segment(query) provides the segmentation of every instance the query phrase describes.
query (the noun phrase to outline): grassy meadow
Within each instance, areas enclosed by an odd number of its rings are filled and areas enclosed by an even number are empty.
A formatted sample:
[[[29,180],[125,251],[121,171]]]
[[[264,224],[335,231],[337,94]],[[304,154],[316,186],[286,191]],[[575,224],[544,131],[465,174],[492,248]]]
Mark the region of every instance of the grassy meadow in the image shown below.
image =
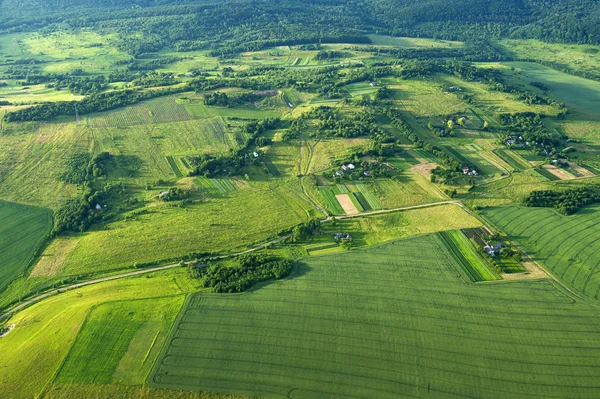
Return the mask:
[[[549,397],[560,396],[595,397],[598,389],[598,356],[594,338],[599,332],[596,308],[574,301],[546,280],[473,285],[436,235],[430,235],[395,242],[366,250],[309,258],[300,262],[292,279],[269,284],[246,295],[195,295],[186,304],[148,381],[150,386],[242,394],[276,398],[291,395],[298,398],[335,397],[451,397],[469,394],[475,397]]]
[[[17,277],[25,273],[28,267],[34,259],[51,230],[52,224],[52,216],[50,210],[36,207],[0,201],[0,259],[2,259],[0,269],[0,293]]]

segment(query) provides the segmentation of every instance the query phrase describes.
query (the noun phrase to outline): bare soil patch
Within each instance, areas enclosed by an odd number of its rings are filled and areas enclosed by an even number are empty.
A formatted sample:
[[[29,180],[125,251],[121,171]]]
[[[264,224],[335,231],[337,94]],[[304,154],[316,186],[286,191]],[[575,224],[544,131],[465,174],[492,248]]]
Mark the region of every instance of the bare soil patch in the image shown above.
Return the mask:
[[[335,196],[337,200],[340,204],[344,210],[344,212],[348,215],[355,215],[359,213],[358,209],[355,206],[352,202],[348,194],[339,194]]]
[[[564,170],[553,165],[543,165],[542,168],[543,168],[557,177],[562,180],[570,180],[575,179],[575,177]]]
[[[501,278],[508,280],[536,279],[545,278],[549,278],[549,276],[536,264],[532,261],[523,261],[521,263],[526,270],[525,272],[521,273],[517,273],[503,274]]]
[[[410,171],[419,173],[420,174],[429,179],[431,175],[431,171],[437,167],[439,166],[436,163],[432,162],[425,162],[427,163],[422,163],[414,166],[410,168]]]
[[[575,171],[580,175],[580,177],[586,178],[593,177],[596,175],[584,167],[583,167],[573,163],[569,163],[569,167]]]

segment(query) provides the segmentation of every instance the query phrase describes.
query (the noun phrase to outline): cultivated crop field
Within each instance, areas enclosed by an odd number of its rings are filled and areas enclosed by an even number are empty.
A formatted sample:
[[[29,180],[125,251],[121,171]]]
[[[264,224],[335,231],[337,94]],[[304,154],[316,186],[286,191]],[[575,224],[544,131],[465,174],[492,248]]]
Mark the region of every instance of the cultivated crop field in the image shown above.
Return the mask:
[[[0,281],[0,293],[18,276],[24,273],[50,232],[52,225],[52,213],[47,209],[0,201]]]
[[[93,308],[84,323],[55,378],[55,382],[61,384],[87,383],[108,384],[112,382],[141,383],[149,371],[155,357],[183,301],[181,295],[166,298],[131,301],[117,301],[105,303]]]
[[[444,198],[434,185],[429,182],[422,176],[416,173],[404,173],[395,177],[395,180],[383,179],[374,180],[373,182],[365,182],[364,186],[368,188],[382,208],[396,208],[440,201]]]
[[[74,153],[86,151],[90,144],[90,138],[84,134],[84,129],[78,129],[74,125],[48,123],[40,126],[32,125],[19,126],[12,134],[0,135],[0,198],[5,200],[25,203],[52,208],[76,195],[76,187],[61,180],[60,176],[66,171],[66,165]]]
[[[440,84],[431,81],[415,80],[397,80],[389,78],[383,80],[393,91],[395,100],[400,108],[413,114],[419,117],[429,117],[460,113],[466,111],[468,107],[455,93],[446,93]]]
[[[454,231],[446,231],[440,233],[440,237],[449,252],[454,256],[455,260],[461,267],[470,280],[474,282],[481,281],[491,281],[500,279],[497,273],[491,269],[481,255],[477,253],[475,247],[461,231],[456,230]]]
[[[185,107],[177,102],[177,97],[172,96],[168,96],[142,102],[137,104],[120,109],[95,114],[88,116],[88,126],[92,128],[105,127],[115,127],[165,123],[185,121],[191,119],[187,112]]]
[[[516,282],[477,286],[467,283],[467,278],[437,236],[422,236],[366,250],[310,258],[299,262],[292,280],[269,284],[249,295],[195,295],[187,302],[149,379],[150,386],[276,397],[314,398],[319,397],[366,397],[461,396],[467,392],[476,397],[501,396],[539,397],[562,396],[594,397],[600,387],[598,370],[600,355],[593,339],[600,331],[596,318],[599,310],[574,302],[547,281]]]
[[[142,276],[94,285],[52,297],[13,316],[8,322],[18,325],[8,336],[0,339],[0,366],[3,370],[0,381],[0,393],[1,397],[24,398],[38,396],[46,389],[58,391],[50,397],[70,397],[61,395],[62,389],[69,391],[68,387],[56,383],[55,379],[84,381],[101,380],[109,383],[141,385],[157,355],[160,346],[186,294],[198,290],[183,268],[154,274],[150,277]],[[101,398],[107,396],[96,395],[104,386],[91,384],[76,384],[72,389],[79,389],[80,396],[71,397]],[[118,333],[121,325],[134,332],[132,338],[128,341]],[[119,350],[120,356],[112,354],[113,344],[120,342]],[[85,352],[86,346],[95,352]],[[104,385],[111,392],[110,385]]]
[[[599,215],[597,206],[586,208],[571,216],[563,216],[551,209],[543,208],[530,208],[514,206],[488,208],[481,213],[494,226],[507,234],[508,238],[524,248],[531,257],[549,271],[564,284],[571,289],[588,298],[599,299],[600,291],[600,276],[597,272],[600,268],[600,255],[595,245],[600,235]]]

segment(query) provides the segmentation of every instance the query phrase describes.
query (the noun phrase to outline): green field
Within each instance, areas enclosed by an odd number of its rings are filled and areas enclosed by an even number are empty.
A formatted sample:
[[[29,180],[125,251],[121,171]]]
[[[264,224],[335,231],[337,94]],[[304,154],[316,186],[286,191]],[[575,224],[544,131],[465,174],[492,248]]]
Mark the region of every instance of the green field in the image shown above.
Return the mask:
[[[345,213],[343,209],[337,200],[336,197],[337,194],[340,194],[337,187],[332,187],[326,186],[324,187],[319,187],[319,192],[325,205],[331,214],[336,215],[342,215]]]
[[[511,167],[516,171],[520,171],[522,170],[531,168],[531,166],[529,165],[517,155],[513,152],[509,150],[502,149],[498,149],[494,152]]]
[[[263,109],[255,107],[243,107],[231,108],[207,106],[201,103],[190,103],[184,105],[187,112],[191,117],[196,118],[224,117],[224,116],[240,118],[256,118],[277,117],[281,115],[280,110],[267,109]]]
[[[408,48],[442,48],[461,47],[464,43],[456,41],[437,40],[425,38],[397,37],[375,34],[369,34],[368,36],[371,40],[373,45],[401,47]]]
[[[196,177],[194,181],[197,186],[204,195],[216,197],[223,197],[227,194],[231,192],[236,190],[235,185],[231,179],[227,178],[211,178],[211,179],[200,176]]]
[[[464,103],[455,93],[445,93],[443,88],[438,82],[412,79],[410,80],[398,80],[390,78],[385,78],[384,83],[393,90],[394,99],[400,109],[407,111],[418,117],[429,117],[460,113],[465,112],[468,108],[468,104]]]
[[[55,379],[56,383],[62,384],[85,383],[108,384],[112,382],[142,382],[148,372],[157,353],[157,342],[162,342],[177,313],[183,302],[182,297],[168,297],[137,301],[109,302],[95,307],[87,317]],[[142,358],[142,365],[135,362]]]
[[[467,391],[471,397],[596,397],[599,388],[600,354],[594,337],[600,333],[600,327],[596,321],[598,310],[572,300],[547,281],[528,281],[472,286],[437,236],[423,236],[367,250],[310,258],[300,262],[292,280],[269,284],[249,295],[195,295],[188,301],[149,380],[150,386],[254,395],[273,398],[291,395],[295,398],[342,397],[463,397]]]
[[[52,213],[47,209],[0,201],[0,260],[0,293],[17,277],[25,273],[28,267],[33,260],[41,246],[46,239],[52,227]]]
[[[530,208],[515,206],[489,208],[482,211],[482,215],[496,227],[507,234],[509,239],[514,241],[520,246],[537,262],[548,270],[564,284],[576,292],[589,298],[599,299],[600,289],[600,276],[597,272],[600,266],[600,254],[594,246],[600,234],[600,215],[598,207],[592,207],[581,209],[577,214],[568,217],[560,215],[551,209],[543,208]]]
[[[481,281],[491,281],[500,279],[496,272],[492,270],[484,259],[476,251],[473,245],[465,235],[460,230],[441,232],[440,235],[442,241],[448,250],[454,257],[457,263],[462,266],[464,271],[472,282]]]
[[[499,64],[495,64],[495,67],[499,67],[506,70],[513,68],[517,74],[517,78],[527,83],[535,81],[545,83],[550,89],[550,95],[567,104],[568,107],[583,114],[590,115],[597,117],[597,111],[600,104],[600,82],[571,75],[539,64],[527,62],[507,62]]]
[[[168,96],[142,102],[137,104],[116,110],[93,114],[88,117],[88,126],[92,128],[105,127],[116,127],[175,122],[185,121],[191,119],[187,112],[185,107],[177,102],[177,97],[173,96]]]
[[[2,370],[0,382],[0,393],[2,397],[21,399],[43,396],[42,392],[49,389],[57,391],[49,397],[62,397],[60,392],[74,389],[81,394],[70,397],[101,398],[109,397],[98,393],[105,388],[109,391],[131,391],[124,387],[128,385],[140,387],[153,363],[186,294],[197,291],[197,287],[184,268],[157,273],[151,276],[142,276],[94,285],[51,297],[18,313],[8,321],[18,325],[8,336],[0,339],[0,366]],[[79,384],[67,386],[54,380],[88,381],[96,379],[118,385]],[[120,325],[126,323],[125,329],[131,330],[134,324],[139,326],[132,335],[121,333]],[[125,335],[133,337],[127,343]],[[164,395],[170,399],[178,396]]]

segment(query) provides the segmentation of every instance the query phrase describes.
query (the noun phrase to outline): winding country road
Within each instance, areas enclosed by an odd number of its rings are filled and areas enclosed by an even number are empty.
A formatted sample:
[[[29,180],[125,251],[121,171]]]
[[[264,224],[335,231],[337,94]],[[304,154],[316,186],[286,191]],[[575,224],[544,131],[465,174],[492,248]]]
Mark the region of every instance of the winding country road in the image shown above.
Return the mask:
[[[146,269],[132,271],[123,273],[94,279],[62,287],[39,295],[21,303],[4,313],[0,315],[0,321],[6,319],[15,313],[42,300],[69,290],[84,287],[90,285],[139,275],[180,267],[180,262]],[[365,212],[354,215],[344,215],[335,217],[338,220],[343,219],[360,217],[390,213],[437,206],[449,204],[455,204],[464,209],[464,206],[458,201],[444,201],[433,203],[390,209]],[[291,237],[291,233],[266,242],[247,250],[231,254],[218,256],[212,259],[223,259],[253,252],[283,241]],[[328,223],[334,218],[329,216],[320,223]],[[193,262],[183,262],[187,265]]]

